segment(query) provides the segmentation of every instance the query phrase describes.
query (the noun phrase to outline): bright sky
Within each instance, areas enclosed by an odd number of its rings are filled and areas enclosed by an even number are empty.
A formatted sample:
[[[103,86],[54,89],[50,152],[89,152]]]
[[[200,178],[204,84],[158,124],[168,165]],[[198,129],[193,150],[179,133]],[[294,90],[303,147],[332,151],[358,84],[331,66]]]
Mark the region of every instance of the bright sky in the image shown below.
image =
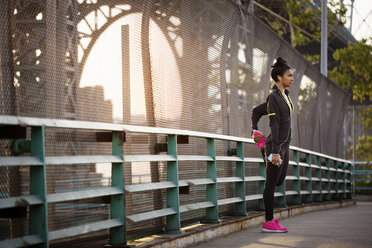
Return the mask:
[[[130,56],[131,114],[145,116],[145,111],[142,66],[140,52],[140,37],[138,32],[141,18],[140,14],[122,17],[113,24],[103,33],[94,46],[85,65],[82,75],[80,87],[93,86],[100,86],[104,87],[105,100],[110,100],[113,105],[113,116],[115,120],[121,121],[123,112],[122,103],[122,69],[121,52],[121,42],[122,44],[121,29],[121,25],[130,25],[130,48],[133,52]],[[150,48],[153,55],[155,71],[160,72],[153,75],[157,80],[171,83],[171,85],[162,85],[159,90],[159,94],[166,98],[166,96],[175,94],[180,88],[180,82],[179,73],[177,68],[163,68],[167,61],[175,59],[170,47],[164,45],[160,46],[157,44],[168,44],[164,36],[158,27],[151,21],[151,44],[155,46]],[[372,0],[354,0],[352,33],[357,40],[372,37]],[[175,105],[179,106],[180,102],[170,102],[161,107],[170,116],[176,116],[180,113],[171,113]],[[85,22],[81,22],[78,27],[79,30],[89,34],[90,30]],[[176,40],[176,49],[179,56],[182,56],[182,39]],[[98,16],[98,25],[102,26],[106,22],[106,18]],[[347,14],[350,17],[351,0],[343,0],[349,10]],[[95,20],[93,11],[87,18],[88,22],[92,22],[96,21]],[[172,20],[176,26],[180,25],[179,20]],[[350,27],[350,18],[347,19],[346,27]],[[102,11],[109,11],[104,6]],[[172,63],[167,63],[176,65],[176,62]],[[219,53],[210,53],[217,55]],[[90,24],[94,27],[94,23]],[[79,54],[81,58],[81,50]]]
[[[142,14],[131,14],[119,19],[108,27],[100,36],[94,45],[90,53],[87,61],[83,69],[81,79],[79,86],[82,88],[100,86],[104,88],[104,96],[105,100],[110,100],[113,108],[113,117],[114,121],[122,121],[123,117],[122,73],[123,67],[121,50],[123,41],[128,43],[130,51],[129,58],[126,62],[129,66],[130,102],[131,100],[130,110],[131,116],[142,117],[146,116],[141,49],[141,37],[140,35]],[[157,102],[158,109],[163,110],[162,116],[169,120],[178,120],[182,109],[181,80],[175,56],[170,45],[167,41],[165,36],[155,22],[150,21],[150,52],[152,56],[152,64],[153,68],[152,77],[154,82],[153,89],[161,99],[167,99],[167,101]],[[175,37],[175,46],[178,56],[182,56],[182,39]],[[129,27],[129,36],[127,41],[122,37],[121,30],[123,25]],[[88,34],[89,29],[82,20],[77,29]],[[106,20],[104,17],[98,16],[98,25],[103,25]],[[87,20],[94,23],[94,16],[90,16]],[[173,22],[179,25],[174,18]],[[81,49],[78,54],[81,58]]]
[[[354,0],[353,18],[352,23],[352,28],[351,32],[357,40],[359,40],[363,38],[368,38],[372,37],[372,1],[370,0]],[[351,0],[344,0],[344,4],[346,5],[348,9],[347,16],[350,16],[351,11]],[[348,28],[350,25],[350,18],[347,19],[346,27]]]

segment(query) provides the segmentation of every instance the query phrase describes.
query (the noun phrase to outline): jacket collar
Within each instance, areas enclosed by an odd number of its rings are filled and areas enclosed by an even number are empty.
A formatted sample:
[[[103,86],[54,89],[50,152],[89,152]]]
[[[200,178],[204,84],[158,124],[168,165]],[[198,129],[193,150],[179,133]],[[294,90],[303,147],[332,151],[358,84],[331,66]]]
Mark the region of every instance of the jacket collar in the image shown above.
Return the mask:
[[[275,91],[278,91],[278,94],[280,90],[278,88],[276,84],[273,84],[275,85],[271,88]],[[285,94],[288,95],[289,93],[289,92],[286,88],[285,90]]]

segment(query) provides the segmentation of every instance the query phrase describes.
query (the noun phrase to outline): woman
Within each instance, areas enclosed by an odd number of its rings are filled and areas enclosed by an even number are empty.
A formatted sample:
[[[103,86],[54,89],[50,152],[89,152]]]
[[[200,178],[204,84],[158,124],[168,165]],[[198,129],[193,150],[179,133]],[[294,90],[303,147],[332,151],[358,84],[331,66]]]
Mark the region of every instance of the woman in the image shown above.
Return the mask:
[[[278,220],[274,219],[273,212],[275,186],[279,186],[283,183],[286,176],[289,160],[289,145],[291,138],[291,115],[293,111],[293,104],[289,96],[287,88],[291,86],[293,81],[293,74],[291,69],[285,60],[280,57],[278,57],[271,70],[271,76],[275,83],[272,91],[267,98],[266,102],[254,108],[252,112],[252,130],[259,130],[257,125],[260,118],[265,115],[269,115],[271,134],[267,137],[265,146],[266,156],[266,176],[265,187],[263,197],[266,221],[262,225],[262,232],[288,232],[287,228],[280,226]],[[260,142],[261,138],[258,136],[254,137],[256,143]]]

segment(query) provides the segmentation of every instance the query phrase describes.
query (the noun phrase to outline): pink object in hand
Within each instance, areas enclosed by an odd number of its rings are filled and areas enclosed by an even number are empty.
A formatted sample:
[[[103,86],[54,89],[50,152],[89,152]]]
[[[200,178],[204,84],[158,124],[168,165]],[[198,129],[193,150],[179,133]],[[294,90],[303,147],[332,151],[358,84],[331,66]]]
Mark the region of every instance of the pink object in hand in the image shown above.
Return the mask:
[[[260,136],[262,137],[260,142],[255,144],[258,146],[257,147],[260,149],[264,147],[265,145],[266,140],[264,135],[262,135],[259,131],[255,130],[254,129],[253,134],[256,138],[256,136]]]

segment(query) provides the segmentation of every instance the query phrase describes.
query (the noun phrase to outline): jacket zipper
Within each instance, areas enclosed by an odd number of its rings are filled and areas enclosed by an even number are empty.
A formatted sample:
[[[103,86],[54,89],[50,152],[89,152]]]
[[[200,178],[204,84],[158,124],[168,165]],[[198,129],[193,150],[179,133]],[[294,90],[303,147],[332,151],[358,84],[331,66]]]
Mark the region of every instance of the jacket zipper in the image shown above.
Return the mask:
[[[292,100],[291,102],[289,95],[288,98],[290,102],[290,103],[287,102],[282,95],[281,91],[279,90],[278,89],[279,94],[281,97],[285,102],[288,107],[290,112],[290,116],[292,116],[293,109],[288,105],[291,104],[292,104],[292,107],[293,105]],[[290,122],[290,127],[288,132],[287,137],[283,144],[287,142],[290,134],[292,136],[291,128],[291,124]]]

